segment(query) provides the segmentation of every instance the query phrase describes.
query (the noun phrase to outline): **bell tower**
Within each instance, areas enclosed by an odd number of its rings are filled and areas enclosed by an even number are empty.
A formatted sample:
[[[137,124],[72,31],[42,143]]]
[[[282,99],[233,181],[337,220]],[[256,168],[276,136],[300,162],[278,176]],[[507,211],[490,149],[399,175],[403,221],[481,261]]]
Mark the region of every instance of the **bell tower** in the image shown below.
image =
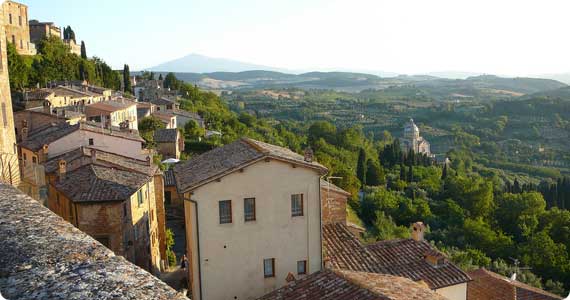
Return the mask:
[[[4,12],[4,5],[0,6],[1,11],[0,16],[0,183],[4,183],[18,186],[20,182],[20,174],[15,133],[15,127],[12,108],[7,59],[6,40]],[[0,1],[1,4],[5,1]]]

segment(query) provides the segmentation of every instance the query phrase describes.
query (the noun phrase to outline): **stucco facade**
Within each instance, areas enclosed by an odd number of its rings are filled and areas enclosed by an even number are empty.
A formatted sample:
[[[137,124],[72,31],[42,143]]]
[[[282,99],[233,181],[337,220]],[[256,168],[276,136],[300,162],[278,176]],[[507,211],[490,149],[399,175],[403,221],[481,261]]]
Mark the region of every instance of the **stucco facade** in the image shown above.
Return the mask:
[[[14,124],[14,119],[12,109],[12,103],[10,90],[8,69],[6,47],[6,39],[5,30],[0,30],[0,182],[17,186],[20,182],[20,177],[19,164],[17,152]],[[0,24],[4,29],[5,25],[4,17],[6,13],[6,5],[0,5],[2,12],[0,15]]]
[[[189,200],[184,201],[186,220],[187,242],[190,265],[190,282],[193,293],[192,299],[255,299],[286,284],[286,278],[290,273],[296,278],[306,276],[297,272],[297,262],[306,261],[306,274],[321,270],[322,264],[321,234],[320,175],[316,170],[294,165],[274,159],[266,159],[247,166],[220,179],[201,186],[186,195]],[[220,200],[231,200],[232,223],[220,225],[219,204]],[[244,198],[255,198],[255,221],[244,221]],[[296,194],[302,194],[303,216],[292,216],[291,197]],[[274,277],[264,277],[264,259],[274,259]]]
[[[128,126],[128,128],[138,130],[137,107],[135,102],[129,102],[129,103],[114,101],[105,101],[86,106],[85,109],[85,114],[88,121],[95,121],[106,125],[110,125],[115,127]]]
[[[453,300],[467,300],[467,283],[463,283],[461,284],[453,285],[451,286],[435,290],[435,292],[443,296],[448,299]]]

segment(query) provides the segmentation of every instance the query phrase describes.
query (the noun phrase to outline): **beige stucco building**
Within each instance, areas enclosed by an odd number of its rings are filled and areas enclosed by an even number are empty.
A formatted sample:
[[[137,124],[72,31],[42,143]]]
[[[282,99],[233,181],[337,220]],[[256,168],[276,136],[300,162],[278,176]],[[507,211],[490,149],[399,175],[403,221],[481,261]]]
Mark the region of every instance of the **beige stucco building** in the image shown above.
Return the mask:
[[[120,101],[104,101],[85,106],[85,113],[87,121],[93,121],[99,123],[116,127],[138,130],[137,108],[136,103],[126,100]]]
[[[18,161],[14,123],[12,108],[12,103],[10,90],[8,69],[6,47],[6,36],[4,30],[0,30],[0,182],[11,184],[17,186],[20,182],[19,162]],[[1,5],[2,12],[0,21],[1,29],[4,28],[5,5]]]
[[[300,278],[322,269],[320,187],[320,177],[327,172],[326,168],[313,161],[310,152],[304,157],[287,149],[249,139],[242,139],[235,142],[208,152],[176,166],[174,172],[178,190],[184,199],[187,239],[187,251],[190,262],[189,275],[193,299],[255,299],[286,284],[288,277]]]
[[[26,5],[12,1],[4,1],[2,4],[3,15],[4,19],[4,26],[6,38],[1,41],[6,40],[14,45],[20,55],[36,55],[36,50],[35,46],[30,40],[30,34],[28,22],[28,8]]]

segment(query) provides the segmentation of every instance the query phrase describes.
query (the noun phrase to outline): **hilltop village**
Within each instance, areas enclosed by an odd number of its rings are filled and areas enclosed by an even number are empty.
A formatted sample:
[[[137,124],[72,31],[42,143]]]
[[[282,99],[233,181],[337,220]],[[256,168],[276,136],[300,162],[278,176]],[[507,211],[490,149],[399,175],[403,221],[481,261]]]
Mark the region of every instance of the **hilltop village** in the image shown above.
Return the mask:
[[[96,245],[103,246],[159,279],[177,276],[178,296],[166,287],[163,295],[154,295],[155,299],[256,299],[395,299],[479,300],[488,299],[557,299],[561,297],[518,281],[515,276],[508,278],[485,269],[464,271],[425,237],[427,227],[421,219],[409,224],[409,237],[370,241],[365,238],[366,228],[352,221],[348,204],[353,193],[337,186],[329,168],[318,161],[313,149],[304,146],[293,149],[243,136],[228,136],[197,110],[189,110],[184,98],[198,89],[188,91],[170,74],[165,76],[148,73],[132,76],[125,72],[123,80],[114,88],[95,85],[88,80],[50,80],[34,88],[14,92],[8,72],[8,47],[14,47],[20,56],[37,55],[36,45],[55,39],[65,45],[71,56],[86,57],[85,42],[77,43],[75,32],[68,26],[63,31],[50,20],[28,20],[28,6],[12,1],[2,3],[2,27],[0,48],[0,181],[4,186],[12,185],[91,238]],[[436,165],[429,142],[421,136],[418,126],[411,120],[404,126],[400,152],[413,153]],[[19,270],[0,271],[0,290],[7,299],[42,299],[50,296],[24,297],[25,293],[11,286]],[[72,287],[58,289],[39,285],[36,290],[72,300]],[[175,254],[170,224],[174,218],[183,220],[182,236],[176,236],[177,246],[183,250]],[[203,140],[214,140],[216,146],[190,155],[184,148]],[[89,294],[85,298],[104,299],[102,294]],[[442,169],[447,167],[448,161],[442,161]],[[184,136],[191,136],[194,141],[186,141]],[[117,283],[109,289],[121,289]]]

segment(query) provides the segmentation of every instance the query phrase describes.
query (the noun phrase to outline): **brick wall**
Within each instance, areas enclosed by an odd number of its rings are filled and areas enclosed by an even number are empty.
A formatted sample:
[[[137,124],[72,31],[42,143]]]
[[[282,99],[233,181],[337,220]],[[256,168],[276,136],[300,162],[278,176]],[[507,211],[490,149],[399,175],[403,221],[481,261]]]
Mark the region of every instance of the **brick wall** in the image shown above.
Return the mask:
[[[348,197],[349,197],[347,193],[339,191],[332,187],[329,189],[327,184],[322,184],[321,189],[322,215],[323,224],[336,223],[338,222],[346,224],[346,219],[347,215],[346,208]]]

